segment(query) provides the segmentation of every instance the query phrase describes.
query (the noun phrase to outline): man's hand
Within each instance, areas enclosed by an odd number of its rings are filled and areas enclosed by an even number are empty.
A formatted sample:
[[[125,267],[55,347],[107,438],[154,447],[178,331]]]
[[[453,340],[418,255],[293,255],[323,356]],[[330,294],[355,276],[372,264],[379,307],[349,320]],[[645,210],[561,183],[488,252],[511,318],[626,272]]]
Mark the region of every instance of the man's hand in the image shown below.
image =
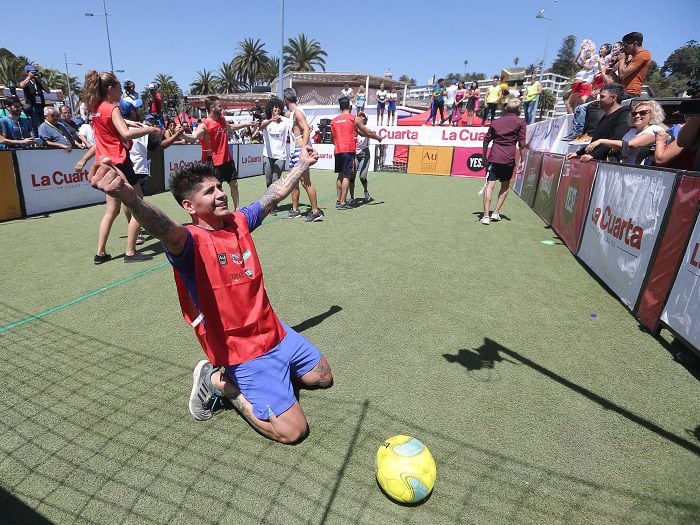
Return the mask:
[[[82,159],[81,159],[76,163],[75,168],[76,172],[78,172],[82,171],[85,165],[86,161],[85,161]]]
[[[580,162],[588,162],[595,159],[589,154],[584,154],[579,158]]]
[[[575,152],[571,152],[566,155],[566,159],[569,160],[576,158],[578,158],[578,156]]]
[[[112,165],[111,160],[107,157],[103,157],[100,161],[95,161],[91,167],[87,176],[92,187],[119,199],[126,204],[135,193],[133,188],[128,182],[125,175],[122,172]]]
[[[35,144],[35,139],[31,137],[27,137],[29,138],[25,138],[20,141],[20,144],[23,145],[27,146]]]
[[[319,155],[312,147],[307,145],[306,147],[302,149],[300,159],[304,161],[310,166],[314,164],[318,161]]]
[[[590,143],[585,147],[585,151],[588,153],[592,152],[594,149],[602,143],[600,139],[596,140],[595,140]]]
[[[68,153],[70,153],[72,150],[72,146],[70,145],[63,145],[63,149]]]

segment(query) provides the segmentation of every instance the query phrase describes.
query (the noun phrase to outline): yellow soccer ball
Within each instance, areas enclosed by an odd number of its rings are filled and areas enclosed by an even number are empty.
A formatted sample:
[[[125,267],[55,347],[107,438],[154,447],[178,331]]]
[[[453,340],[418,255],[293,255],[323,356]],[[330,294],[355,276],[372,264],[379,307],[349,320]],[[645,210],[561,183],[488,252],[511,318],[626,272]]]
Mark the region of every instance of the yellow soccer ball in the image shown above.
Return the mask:
[[[385,440],[378,450],[376,460],[376,477],[380,486],[386,494],[397,502],[406,503],[417,503],[428,497],[432,490],[436,479],[436,465],[432,455],[426,446],[419,440],[410,436],[398,435]]]

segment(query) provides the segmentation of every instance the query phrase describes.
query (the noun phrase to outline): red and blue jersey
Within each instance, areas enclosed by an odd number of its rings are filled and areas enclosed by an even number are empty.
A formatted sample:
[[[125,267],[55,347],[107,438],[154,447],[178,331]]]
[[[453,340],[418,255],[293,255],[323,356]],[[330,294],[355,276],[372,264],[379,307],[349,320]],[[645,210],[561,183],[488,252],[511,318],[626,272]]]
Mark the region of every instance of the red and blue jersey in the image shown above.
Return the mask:
[[[185,319],[193,328],[210,362],[215,366],[231,366],[252,360],[267,352],[279,344],[286,334],[282,324],[272,309],[265,290],[261,265],[250,233],[263,221],[262,208],[258,202],[226,216],[224,227],[218,230],[208,230],[192,225],[187,226],[188,238],[182,254],[176,257],[165,251],[173,267],[180,304]]]

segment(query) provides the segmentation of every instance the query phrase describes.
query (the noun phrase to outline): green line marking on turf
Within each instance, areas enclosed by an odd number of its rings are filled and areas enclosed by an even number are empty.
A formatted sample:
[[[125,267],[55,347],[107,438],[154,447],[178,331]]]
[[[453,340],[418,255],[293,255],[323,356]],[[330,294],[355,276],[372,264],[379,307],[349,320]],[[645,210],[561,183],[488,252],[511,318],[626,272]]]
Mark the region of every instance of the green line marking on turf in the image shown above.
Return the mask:
[[[547,245],[553,245],[556,243],[552,240],[542,240],[541,243]]]
[[[170,266],[169,262],[164,262],[155,266],[139,272],[110,284],[77,297],[66,302],[25,318],[0,327],[0,334],[21,326],[30,322],[40,319],[53,313],[58,312],[83,301],[148,274],[154,271]],[[282,219],[282,217],[274,217],[269,220],[269,215],[260,227]],[[320,202],[336,197],[336,193],[323,196],[317,200]],[[389,173],[381,173],[371,179],[374,181],[387,175]]]
[[[126,283],[159,269],[170,265],[165,262],[158,265],[139,272],[93,291],[89,292],[69,301],[10,324],[0,327],[0,334],[30,322],[44,317],[53,313],[60,311],[94,296]]]

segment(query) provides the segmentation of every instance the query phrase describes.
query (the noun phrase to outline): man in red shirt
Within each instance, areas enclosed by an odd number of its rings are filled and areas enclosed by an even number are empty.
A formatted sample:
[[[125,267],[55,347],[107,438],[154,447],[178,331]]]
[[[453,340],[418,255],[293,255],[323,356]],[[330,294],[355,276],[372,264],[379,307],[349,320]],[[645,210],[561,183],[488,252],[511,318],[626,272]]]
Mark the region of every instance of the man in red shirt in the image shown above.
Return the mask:
[[[234,206],[234,210],[238,209],[239,203],[239,194],[237,182],[237,170],[228,145],[228,132],[251,126],[250,123],[234,124],[229,124],[223,115],[220,100],[217,96],[208,96],[205,100],[205,107],[209,116],[203,120],[201,125],[197,126],[192,134],[182,134],[187,140],[199,141],[202,148],[202,161],[212,163],[214,174],[219,181],[229,183]]]
[[[199,421],[210,419],[226,397],[258,432],[271,439],[285,443],[297,443],[309,432],[306,418],[294,394],[294,385],[325,388],[332,386],[333,377],[327,360],[313,344],[279,320],[272,308],[265,290],[261,266],[250,232],[255,229],[278,203],[289,195],[304,171],[318,160],[317,154],[308,146],[302,153],[298,164],[271,184],[260,199],[239,211],[228,211],[227,196],[208,163],[192,163],[176,171],[170,182],[171,192],[189,215],[193,224],[186,227],[170,218],[158,208],[142,199],[122,174],[106,158],[94,163],[88,175],[91,185],[127,205],[141,225],[152,235],[160,239],[173,269],[182,312],[187,323],[191,325],[207,357],[195,366],[188,410]]]
[[[642,85],[651,62],[652,58],[651,53],[647,50],[642,48],[643,36],[641,32],[632,32],[624,36],[622,40],[623,46],[623,53],[620,53],[617,66],[618,76],[625,89],[625,93],[635,96],[640,96],[642,92]]]
[[[502,117],[493,121],[483,140],[483,148],[484,166],[487,173],[487,183],[483,197],[484,213],[480,222],[487,225],[493,220],[498,222],[501,218],[500,211],[508,194],[515,164],[516,145],[520,148],[518,171],[522,171],[524,154],[526,143],[526,124],[524,119],[520,117],[520,100],[516,98],[510,98],[506,104]],[[501,185],[494,213],[489,216],[489,212],[493,189],[497,180],[501,181]],[[493,140],[493,145],[487,158],[487,150],[489,145]]]
[[[382,138],[369,129],[351,113],[351,103],[349,98],[343,97],[339,99],[341,114],[334,118],[330,124],[334,145],[335,171],[338,175],[337,180],[337,190],[338,200],[335,207],[340,210],[352,209],[352,205],[345,200],[351,182],[355,181],[355,156],[357,145],[357,133],[381,142]]]

